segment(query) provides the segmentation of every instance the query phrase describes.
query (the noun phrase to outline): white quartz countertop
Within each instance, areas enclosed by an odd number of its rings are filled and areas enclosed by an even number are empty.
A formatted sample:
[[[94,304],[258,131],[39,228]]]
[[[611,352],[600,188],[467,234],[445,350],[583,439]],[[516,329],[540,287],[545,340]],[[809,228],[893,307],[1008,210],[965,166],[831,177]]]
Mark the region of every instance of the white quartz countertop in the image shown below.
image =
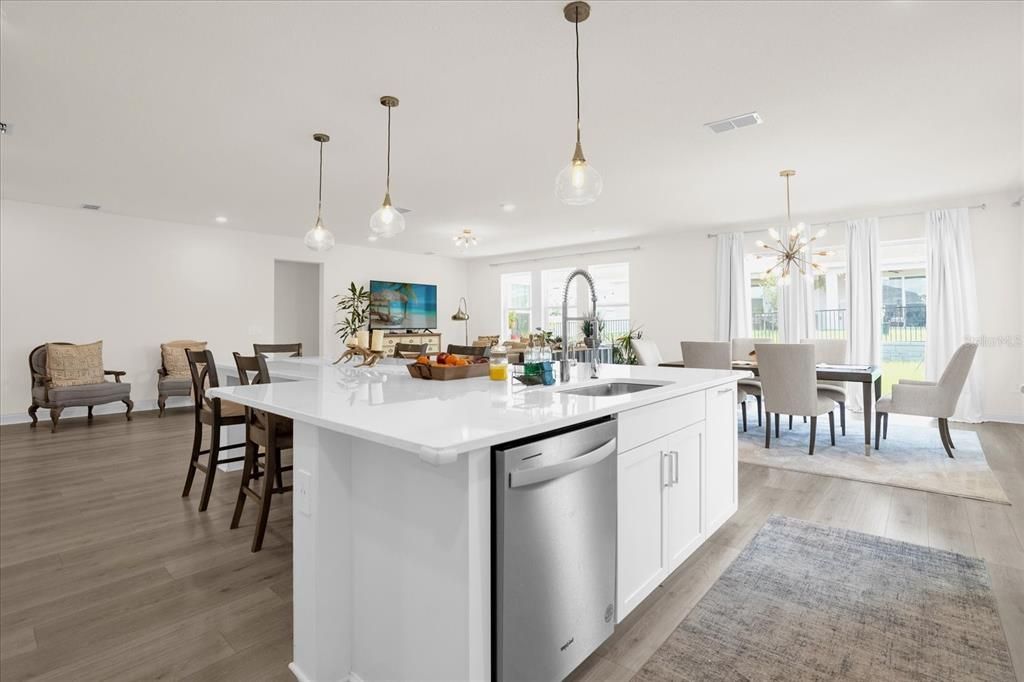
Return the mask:
[[[385,360],[375,368],[355,368],[350,365],[333,366],[326,360],[314,357],[271,362],[271,384],[246,386],[224,386],[210,390],[208,394],[321,427],[413,452],[430,463],[452,462],[459,453],[511,441],[735,381],[749,373],[721,370],[600,365],[600,379],[590,380],[588,368],[582,363],[573,369],[574,377],[568,384],[528,387],[512,381],[492,381],[487,377],[447,381],[413,379],[404,366],[408,361]],[[598,397],[567,394],[563,390],[612,380],[664,384],[631,394]]]

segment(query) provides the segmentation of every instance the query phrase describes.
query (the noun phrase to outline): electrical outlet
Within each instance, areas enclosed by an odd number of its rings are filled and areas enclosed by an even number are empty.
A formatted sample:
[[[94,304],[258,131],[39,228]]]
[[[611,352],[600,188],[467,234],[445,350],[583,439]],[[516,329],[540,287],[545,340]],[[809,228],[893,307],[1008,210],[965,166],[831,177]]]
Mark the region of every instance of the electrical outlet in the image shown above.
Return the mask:
[[[311,497],[312,493],[311,482],[311,476],[309,472],[301,469],[294,470],[293,485],[293,501],[295,510],[307,516],[311,516]]]

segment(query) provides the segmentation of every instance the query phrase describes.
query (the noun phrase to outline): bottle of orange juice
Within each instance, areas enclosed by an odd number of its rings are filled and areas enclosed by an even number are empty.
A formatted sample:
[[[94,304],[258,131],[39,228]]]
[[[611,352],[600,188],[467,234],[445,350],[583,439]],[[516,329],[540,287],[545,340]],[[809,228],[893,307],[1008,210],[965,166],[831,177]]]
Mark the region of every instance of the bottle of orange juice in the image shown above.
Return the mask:
[[[507,352],[503,349],[492,349],[492,353],[490,357],[489,366],[489,375],[491,380],[498,381],[505,381],[508,377],[508,363]]]

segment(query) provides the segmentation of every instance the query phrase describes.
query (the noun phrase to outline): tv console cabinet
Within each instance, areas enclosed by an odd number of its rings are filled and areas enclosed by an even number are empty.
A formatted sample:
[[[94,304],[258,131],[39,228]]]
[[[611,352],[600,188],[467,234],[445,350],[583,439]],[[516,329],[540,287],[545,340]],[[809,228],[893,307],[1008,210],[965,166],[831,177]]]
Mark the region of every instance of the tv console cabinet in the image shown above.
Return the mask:
[[[396,344],[400,343],[405,344],[427,344],[427,352],[432,353],[436,353],[441,352],[441,333],[421,332],[423,333],[384,333],[383,350],[385,357],[393,356]]]

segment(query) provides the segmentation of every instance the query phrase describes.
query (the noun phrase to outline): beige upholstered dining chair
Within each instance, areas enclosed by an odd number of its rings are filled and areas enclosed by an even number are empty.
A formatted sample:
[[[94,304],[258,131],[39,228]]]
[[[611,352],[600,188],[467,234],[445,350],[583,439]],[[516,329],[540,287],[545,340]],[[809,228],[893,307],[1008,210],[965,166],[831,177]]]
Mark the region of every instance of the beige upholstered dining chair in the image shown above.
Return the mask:
[[[772,343],[769,339],[747,338],[737,338],[732,340],[732,361],[752,362],[757,360],[751,355],[754,351],[756,343]],[[758,426],[762,425],[762,393],[761,382],[759,378],[755,377],[738,380],[738,387],[748,395],[754,396],[757,402],[758,420]]]
[[[879,449],[881,437],[887,438],[889,412],[937,418],[941,442],[949,458],[953,458],[953,445],[949,429],[948,420],[954,413],[961,393],[974,360],[978,346],[973,343],[964,343],[955,351],[938,382],[920,381],[903,379],[893,386],[891,395],[879,399],[876,404],[875,439],[875,450]]]
[[[775,414],[776,439],[779,437],[779,414],[786,414],[810,417],[809,455],[814,455],[817,421],[817,417],[828,413],[831,444],[835,445],[834,415],[835,401],[824,392],[818,388],[816,375],[815,348],[809,344],[756,344],[759,371],[765,405],[766,425],[765,448],[770,447],[771,413]]]
[[[682,358],[687,367],[731,370],[732,356],[731,342],[695,342],[681,341]],[[737,391],[737,402],[741,407],[743,432],[747,432],[747,408],[746,403],[747,393],[740,387]]]
[[[652,341],[644,339],[632,339],[631,344],[636,356],[639,365],[650,366],[656,366],[663,361],[662,356],[656,344]]]
[[[820,363],[836,365],[848,364],[847,343],[846,339],[803,339],[802,342],[815,345],[815,355],[816,363]],[[827,395],[835,400],[839,406],[841,435],[846,435],[846,403],[847,399],[845,382],[831,381],[818,381],[818,388]]]

